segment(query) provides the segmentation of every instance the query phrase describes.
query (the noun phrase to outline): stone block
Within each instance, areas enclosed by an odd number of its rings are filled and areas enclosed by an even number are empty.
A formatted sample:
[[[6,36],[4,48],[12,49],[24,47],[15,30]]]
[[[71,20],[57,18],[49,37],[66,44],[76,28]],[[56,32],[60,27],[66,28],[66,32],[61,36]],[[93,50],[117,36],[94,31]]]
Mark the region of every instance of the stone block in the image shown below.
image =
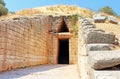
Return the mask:
[[[113,44],[115,41],[115,35],[101,32],[90,32],[86,34],[86,43],[89,44],[100,43],[104,43]]]
[[[94,22],[97,23],[104,23],[106,19],[106,16],[100,14],[97,14],[93,15]]]
[[[105,31],[101,29],[94,29],[93,31],[97,32],[101,32],[105,33]]]
[[[109,16],[108,18],[109,22],[114,24],[118,24],[118,22],[116,18],[112,16]]]
[[[86,47],[88,52],[91,51],[105,51],[110,50],[115,47],[111,44],[87,44]]]
[[[118,70],[97,70],[91,69],[90,74],[90,79],[120,79],[120,71]]]
[[[84,19],[81,21],[81,25],[83,26],[90,25],[94,25],[86,19]]]
[[[94,25],[87,25],[83,27],[82,26],[83,30],[91,29],[92,28],[96,28],[96,26]]]
[[[92,67],[94,69],[102,69],[112,67],[120,64],[120,50],[118,51],[119,50],[115,51],[95,51],[89,52],[89,61],[90,67]]]
[[[98,32],[105,33],[105,31],[101,29],[91,28],[86,28],[88,29],[84,29],[84,33],[87,34],[90,32]]]
[[[97,76],[97,78],[95,79],[118,79],[116,78],[118,77],[114,76],[105,75],[107,76],[102,75],[104,76]]]

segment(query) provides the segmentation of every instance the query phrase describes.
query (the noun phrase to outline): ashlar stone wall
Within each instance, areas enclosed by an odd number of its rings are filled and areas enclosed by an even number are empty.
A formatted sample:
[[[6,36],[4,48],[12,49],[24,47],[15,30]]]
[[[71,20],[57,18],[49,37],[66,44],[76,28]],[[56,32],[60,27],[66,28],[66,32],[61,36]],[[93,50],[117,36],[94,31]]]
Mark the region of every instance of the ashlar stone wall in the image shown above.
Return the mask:
[[[10,20],[0,21],[0,71],[4,71],[18,68],[22,68],[30,66],[45,64],[49,63],[48,62],[48,44],[47,46],[48,31],[49,23],[50,25],[49,17],[45,16],[35,16],[37,17],[27,18],[29,17],[19,18],[15,18],[14,20]]]

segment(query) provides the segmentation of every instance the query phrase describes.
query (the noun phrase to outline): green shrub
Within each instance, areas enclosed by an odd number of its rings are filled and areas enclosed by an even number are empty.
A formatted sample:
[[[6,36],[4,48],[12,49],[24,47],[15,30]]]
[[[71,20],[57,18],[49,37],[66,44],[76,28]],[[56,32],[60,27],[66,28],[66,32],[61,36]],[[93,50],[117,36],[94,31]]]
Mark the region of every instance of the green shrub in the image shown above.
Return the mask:
[[[0,4],[4,6],[6,5],[4,2],[4,0],[0,0]]]
[[[74,34],[77,35],[78,35],[78,28],[77,24],[73,25],[72,27],[74,31]]]
[[[78,28],[77,24],[79,15],[75,14],[77,15],[73,15],[69,18],[71,18],[71,21],[73,26],[72,27],[75,35],[78,35]]]
[[[11,11],[9,11],[8,14],[15,14],[15,12]]]
[[[2,15],[6,15],[8,13],[8,9],[6,8],[1,4],[0,5],[0,17]]]
[[[102,8],[98,11],[102,12],[112,15],[117,16],[117,15],[113,10],[111,7],[107,6],[106,6]]]

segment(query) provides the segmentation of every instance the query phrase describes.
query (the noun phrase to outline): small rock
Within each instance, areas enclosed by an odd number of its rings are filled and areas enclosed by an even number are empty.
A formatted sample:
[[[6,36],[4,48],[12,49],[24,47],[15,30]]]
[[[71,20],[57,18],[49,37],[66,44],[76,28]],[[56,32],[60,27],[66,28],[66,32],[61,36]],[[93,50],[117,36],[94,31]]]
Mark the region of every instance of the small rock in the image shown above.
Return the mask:
[[[81,22],[81,25],[84,26],[88,25],[92,25],[92,23],[85,19],[84,18]]]
[[[106,19],[106,16],[105,16],[101,14],[96,14],[94,15],[93,16],[94,22],[97,23],[104,23]]]
[[[112,16],[109,16],[108,18],[109,22],[114,24],[118,24],[118,22],[116,18]]]

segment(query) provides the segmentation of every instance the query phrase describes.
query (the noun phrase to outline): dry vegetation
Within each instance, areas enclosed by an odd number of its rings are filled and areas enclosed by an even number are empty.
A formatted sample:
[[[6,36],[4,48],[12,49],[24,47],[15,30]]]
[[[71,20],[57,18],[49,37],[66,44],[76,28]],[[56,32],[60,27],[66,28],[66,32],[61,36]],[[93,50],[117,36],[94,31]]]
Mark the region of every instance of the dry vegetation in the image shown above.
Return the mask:
[[[2,16],[1,15],[0,20],[6,20],[16,17],[21,17],[21,15],[20,15],[12,14],[14,15],[8,15]]]
[[[120,25],[109,23],[96,23],[96,27],[104,30],[109,33],[115,34],[120,40],[120,33],[119,35],[120,31]]]
[[[120,33],[119,35],[120,31],[120,25],[108,23],[96,23],[96,27],[100,29],[102,29],[109,33],[113,34],[117,35],[116,36],[119,40],[120,42]],[[120,49],[120,45],[119,45],[114,48],[116,49]]]
[[[30,15],[37,14],[52,15],[68,15],[75,14],[79,14],[84,17],[90,17],[94,14],[93,13],[91,10],[83,8],[77,7],[79,6],[71,5],[72,6],[68,5],[56,5],[52,6],[40,7],[37,8],[27,9],[16,12],[16,14],[21,15]]]

